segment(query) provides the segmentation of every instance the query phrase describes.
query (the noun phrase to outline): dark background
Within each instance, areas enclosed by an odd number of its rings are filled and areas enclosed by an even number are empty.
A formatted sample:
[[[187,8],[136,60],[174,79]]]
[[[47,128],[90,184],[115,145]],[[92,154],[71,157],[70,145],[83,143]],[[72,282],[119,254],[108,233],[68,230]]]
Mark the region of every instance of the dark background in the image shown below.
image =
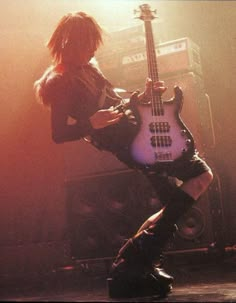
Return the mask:
[[[10,1],[2,5],[0,23],[1,42],[0,47],[1,76],[0,103],[2,117],[0,121],[1,146],[0,151],[1,182],[0,187],[1,214],[0,223],[0,273],[3,278],[8,275],[47,270],[69,263],[70,257],[70,250],[68,246],[67,217],[68,197],[65,188],[65,179],[77,179],[77,173],[81,176],[103,171],[113,171],[125,169],[125,167],[109,156],[105,164],[102,163],[104,156],[82,145],[77,158],[70,151],[81,143],[70,143],[63,145],[56,145],[51,141],[49,111],[41,107],[35,100],[33,89],[33,82],[39,78],[50,62],[45,44],[59,18],[65,13],[72,10],[84,10],[94,15],[97,20],[111,32],[139,24],[139,20],[133,19],[133,10],[143,3],[139,1],[55,1],[51,0],[37,1]],[[205,90],[210,97],[216,143],[207,153],[207,158],[219,176],[221,185],[227,238],[227,245],[236,244],[236,209],[235,202],[236,190],[234,184],[236,166],[235,145],[235,134],[236,128],[234,123],[236,111],[235,96],[236,54],[236,5],[234,1],[147,1],[152,7],[157,9],[160,20],[160,31],[158,39],[162,42],[188,37],[200,47],[203,75]]]

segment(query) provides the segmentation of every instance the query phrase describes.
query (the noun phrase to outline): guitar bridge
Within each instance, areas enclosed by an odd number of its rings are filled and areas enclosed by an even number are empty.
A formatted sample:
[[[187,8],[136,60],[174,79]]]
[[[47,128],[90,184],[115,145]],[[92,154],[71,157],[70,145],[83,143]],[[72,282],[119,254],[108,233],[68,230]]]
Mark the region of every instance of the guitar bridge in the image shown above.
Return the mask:
[[[155,152],[155,159],[158,161],[173,161],[172,157],[172,153],[170,152]]]

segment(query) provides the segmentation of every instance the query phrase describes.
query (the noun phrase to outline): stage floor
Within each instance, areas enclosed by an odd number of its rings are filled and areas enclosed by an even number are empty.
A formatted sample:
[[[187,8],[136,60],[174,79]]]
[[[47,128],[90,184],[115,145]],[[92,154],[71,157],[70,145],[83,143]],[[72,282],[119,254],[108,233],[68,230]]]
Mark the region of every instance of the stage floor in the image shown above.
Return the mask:
[[[236,282],[223,282],[219,283],[213,282],[208,282],[206,283],[201,282],[193,284],[190,283],[185,285],[179,286],[175,286],[170,294],[166,298],[150,297],[133,298],[115,299],[110,299],[105,288],[96,288],[85,290],[79,290],[81,289],[67,291],[65,290],[53,293],[40,293],[34,296],[19,296],[6,299],[6,301],[25,302],[59,302],[57,301],[66,302],[236,302]]]
[[[26,279],[25,283],[29,283],[27,287],[16,285],[12,285],[10,289],[5,289],[4,293],[0,298],[1,300],[19,302],[54,302],[58,301],[65,302],[236,302],[236,256],[222,260],[217,258],[207,262],[201,262],[197,261],[186,264],[171,264],[167,271],[175,276],[175,280],[172,291],[166,298],[150,297],[144,297],[113,299],[109,298],[106,283],[106,277],[103,273],[96,270],[87,270],[81,271],[81,267],[78,266],[72,270],[68,267],[62,271],[54,273],[56,276],[42,279],[36,283],[32,283],[32,286]]]

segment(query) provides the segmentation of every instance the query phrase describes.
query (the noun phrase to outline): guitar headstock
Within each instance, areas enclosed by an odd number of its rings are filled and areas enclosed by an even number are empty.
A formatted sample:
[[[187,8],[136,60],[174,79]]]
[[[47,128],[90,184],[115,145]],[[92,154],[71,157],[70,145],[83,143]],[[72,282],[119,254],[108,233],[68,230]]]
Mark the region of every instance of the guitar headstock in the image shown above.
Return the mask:
[[[144,21],[150,21],[154,19],[155,17],[156,19],[155,13],[156,15],[156,10],[151,10],[150,5],[148,4],[143,4],[139,6],[139,10],[134,10],[134,13],[137,14],[139,13],[139,15],[140,16],[136,17]]]

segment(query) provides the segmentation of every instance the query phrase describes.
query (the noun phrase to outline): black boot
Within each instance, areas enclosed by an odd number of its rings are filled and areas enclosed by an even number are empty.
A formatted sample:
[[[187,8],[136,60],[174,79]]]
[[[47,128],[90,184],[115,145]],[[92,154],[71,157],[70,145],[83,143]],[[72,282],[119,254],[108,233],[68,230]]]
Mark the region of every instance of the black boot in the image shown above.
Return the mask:
[[[172,288],[173,278],[162,270],[154,266],[149,258],[146,254],[147,251],[151,252],[153,248],[153,235],[144,231],[128,240],[118,253],[118,255],[112,265],[111,276],[107,281],[108,283],[109,295],[111,298],[128,297],[138,297],[156,295],[163,296],[169,292]]]
[[[110,297],[124,297],[150,295],[162,295],[169,292],[173,281],[173,277],[165,273],[163,269],[160,269],[154,266],[156,259],[161,253],[166,243],[173,234],[176,229],[175,224],[183,213],[184,213],[192,206],[194,199],[180,189],[180,188],[172,189],[168,203],[164,209],[162,217],[155,224],[135,235],[133,238],[129,239],[119,252],[112,266],[111,276],[108,280],[109,293]]]
[[[173,277],[169,275],[162,269],[155,266],[152,261],[155,259],[156,255],[160,254],[159,244],[157,247],[156,238],[152,231],[144,230],[132,238],[128,240],[118,253],[118,255],[112,265],[111,276],[107,281],[108,283],[109,295],[111,298],[126,297],[136,297],[157,295],[163,297],[172,290]],[[164,240],[160,239],[158,240],[162,241]],[[167,233],[165,233],[168,238]]]

